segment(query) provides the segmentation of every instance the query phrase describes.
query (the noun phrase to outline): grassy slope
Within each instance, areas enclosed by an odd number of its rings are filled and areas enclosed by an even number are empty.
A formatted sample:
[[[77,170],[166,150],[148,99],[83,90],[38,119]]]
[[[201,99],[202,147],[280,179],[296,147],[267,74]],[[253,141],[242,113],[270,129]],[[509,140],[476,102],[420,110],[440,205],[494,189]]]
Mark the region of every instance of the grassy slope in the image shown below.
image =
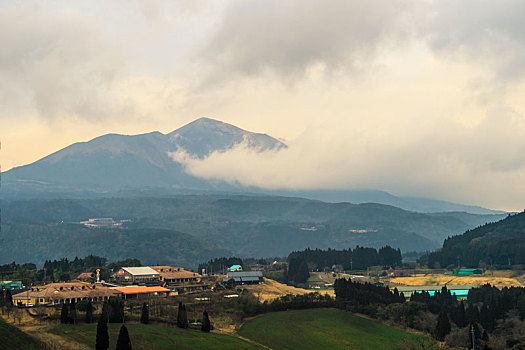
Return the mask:
[[[240,335],[275,349],[372,349],[376,350],[383,349],[405,349],[415,348],[420,341],[431,342],[423,337],[411,334],[340,310],[323,309],[270,313],[254,319],[243,325],[239,331]]]
[[[17,328],[8,324],[0,317],[0,349],[19,349],[24,350],[35,349],[35,350],[40,348],[35,341],[28,335],[21,331]]]
[[[211,333],[206,333],[190,330],[183,330],[178,328],[158,325],[126,324],[131,338],[133,349],[234,349],[260,349],[243,340],[230,336]],[[75,326],[69,325],[60,325],[49,331],[58,335],[87,345],[94,348],[96,335],[96,324],[80,324]],[[109,324],[110,348],[114,348],[118,335],[121,324]]]

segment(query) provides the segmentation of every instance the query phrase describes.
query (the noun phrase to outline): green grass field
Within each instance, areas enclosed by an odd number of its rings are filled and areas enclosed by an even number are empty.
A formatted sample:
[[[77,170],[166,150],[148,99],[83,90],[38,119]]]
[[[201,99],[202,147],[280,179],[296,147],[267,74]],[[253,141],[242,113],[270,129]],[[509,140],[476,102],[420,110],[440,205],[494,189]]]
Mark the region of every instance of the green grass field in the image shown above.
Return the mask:
[[[35,349],[35,350],[40,348],[36,342],[28,335],[21,331],[17,328],[8,324],[0,317],[0,349],[14,349],[29,350]]]
[[[259,349],[259,348],[247,342],[232,336],[202,332],[191,330],[185,330],[174,327],[155,325],[131,324],[126,324],[131,338],[133,349],[243,349]],[[51,333],[58,335],[64,338],[82,343],[94,349],[96,334],[96,324],[81,324],[77,325],[60,325],[50,330]],[[115,347],[118,334],[121,324],[109,324],[110,349]]]
[[[359,316],[344,311],[332,309],[305,310],[278,312],[264,315],[249,321],[240,328],[239,333],[242,336],[274,349],[372,349],[376,350],[383,349],[421,349],[421,342],[430,345],[431,341],[423,337],[405,332]]]

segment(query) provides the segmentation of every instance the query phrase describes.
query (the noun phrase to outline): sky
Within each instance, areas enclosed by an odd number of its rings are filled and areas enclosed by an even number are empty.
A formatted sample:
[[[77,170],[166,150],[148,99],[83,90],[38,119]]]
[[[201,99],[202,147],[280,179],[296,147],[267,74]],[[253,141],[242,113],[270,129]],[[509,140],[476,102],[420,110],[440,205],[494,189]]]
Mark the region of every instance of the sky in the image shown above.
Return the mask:
[[[525,49],[522,20],[525,13],[524,1],[447,0],[437,1],[344,0],[322,1],[301,0],[165,1],[4,1],[0,1],[0,158],[2,171],[35,161],[74,142],[86,141],[106,133],[135,134],[158,130],[166,134],[195,119],[206,116],[282,139],[290,147],[280,152],[259,154],[240,145],[227,153],[214,153],[204,160],[186,159],[186,170],[194,175],[271,188],[314,189],[379,189],[403,196],[420,196],[507,210],[523,210],[525,203]]]

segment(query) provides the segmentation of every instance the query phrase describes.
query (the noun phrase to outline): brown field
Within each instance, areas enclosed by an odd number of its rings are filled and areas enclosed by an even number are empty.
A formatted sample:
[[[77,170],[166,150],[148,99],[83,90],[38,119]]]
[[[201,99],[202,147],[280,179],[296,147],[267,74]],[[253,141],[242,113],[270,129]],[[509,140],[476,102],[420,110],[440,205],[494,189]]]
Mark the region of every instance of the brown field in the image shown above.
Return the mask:
[[[398,277],[390,279],[390,283],[393,283],[403,285],[423,285],[427,286],[450,285],[479,285],[490,284],[499,288],[516,286],[515,287],[523,286],[518,280],[506,277],[488,276],[457,276],[437,274],[430,274],[426,275],[409,277]]]
[[[264,278],[264,283],[259,285],[252,285],[244,286],[247,290],[254,294],[262,302],[267,300],[271,300],[287,294],[291,294],[296,295],[310,293],[315,292],[315,290],[310,290],[289,286],[270,279]],[[323,290],[319,291],[320,293],[334,295],[333,289],[331,290]]]

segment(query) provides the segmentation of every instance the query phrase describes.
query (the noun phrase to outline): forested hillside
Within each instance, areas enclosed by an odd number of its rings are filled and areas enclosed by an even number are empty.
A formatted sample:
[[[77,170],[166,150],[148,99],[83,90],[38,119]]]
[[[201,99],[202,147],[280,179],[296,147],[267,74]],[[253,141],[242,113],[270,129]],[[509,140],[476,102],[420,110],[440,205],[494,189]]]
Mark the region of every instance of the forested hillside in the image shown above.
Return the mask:
[[[231,254],[243,257],[287,256],[290,252],[310,248],[334,248],[345,249],[363,246],[378,248],[388,245],[403,251],[423,251],[437,248],[445,238],[486,222],[497,220],[500,215],[468,215],[467,223],[457,214],[430,215],[411,212],[385,205],[375,204],[328,203],[298,198],[267,196],[215,195],[210,194],[148,197],[74,199],[38,199],[1,202],[3,227],[0,237],[0,263],[32,261],[41,264],[43,259],[82,256],[92,254],[105,256],[111,259],[139,258],[146,263],[159,263],[171,261],[175,264],[194,266],[211,258]],[[124,221],[121,228],[101,229],[88,228],[78,223],[89,219],[106,217]]]
[[[498,222],[483,225],[475,229],[469,230],[463,234],[446,239],[441,250],[431,253],[428,257],[429,266],[438,266],[445,267],[451,265],[459,263],[463,266],[472,267],[477,267],[483,264],[487,266],[494,265],[505,266],[521,264],[525,264],[525,212],[509,216]]]

